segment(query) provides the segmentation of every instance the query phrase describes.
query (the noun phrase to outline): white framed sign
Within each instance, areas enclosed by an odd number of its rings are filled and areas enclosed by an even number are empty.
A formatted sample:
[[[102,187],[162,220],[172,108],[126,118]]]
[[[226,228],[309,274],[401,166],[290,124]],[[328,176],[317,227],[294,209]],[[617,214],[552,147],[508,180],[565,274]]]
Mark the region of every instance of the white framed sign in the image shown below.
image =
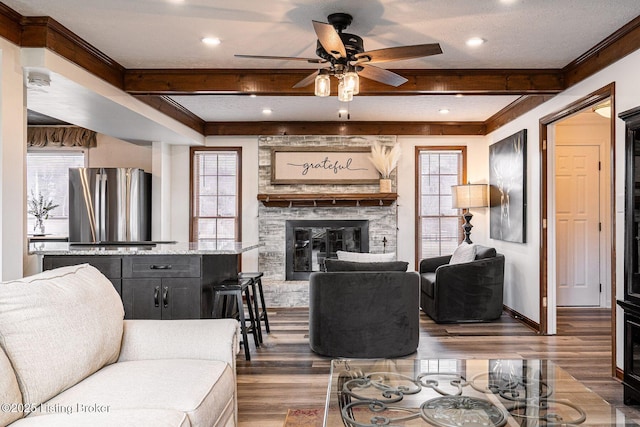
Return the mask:
[[[379,182],[380,175],[369,159],[372,150],[367,147],[273,147],[271,153],[271,184],[333,184],[337,183],[352,184],[374,184]]]

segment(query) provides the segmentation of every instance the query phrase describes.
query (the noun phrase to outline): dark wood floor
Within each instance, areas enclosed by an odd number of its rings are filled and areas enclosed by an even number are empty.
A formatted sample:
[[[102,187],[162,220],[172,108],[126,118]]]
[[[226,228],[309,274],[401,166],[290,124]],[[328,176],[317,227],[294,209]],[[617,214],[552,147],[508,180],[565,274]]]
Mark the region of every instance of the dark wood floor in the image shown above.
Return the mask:
[[[567,308],[558,310],[558,336],[540,336],[523,324],[505,314],[499,321],[491,323],[452,325],[438,325],[421,312],[421,333],[418,351],[407,358],[425,359],[430,358],[486,359],[490,358],[515,359],[545,359],[552,360],[629,417],[640,420],[640,407],[625,407],[622,400],[622,384],[611,375],[611,339],[610,310],[602,309]],[[239,353],[237,361],[239,418],[240,426],[282,427],[288,408],[302,408],[323,407],[328,384],[330,359],[315,355],[308,347],[308,308],[281,308],[269,310],[271,333],[264,336],[264,345],[256,350],[251,343],[252,361],[244,361],[244,352]]]

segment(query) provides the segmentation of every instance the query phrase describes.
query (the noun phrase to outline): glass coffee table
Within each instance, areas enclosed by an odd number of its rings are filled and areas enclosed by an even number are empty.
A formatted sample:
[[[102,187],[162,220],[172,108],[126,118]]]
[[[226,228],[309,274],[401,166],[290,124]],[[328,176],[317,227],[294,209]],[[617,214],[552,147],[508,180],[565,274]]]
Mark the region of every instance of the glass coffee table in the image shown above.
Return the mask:
[[[330,379],[325,407],[324,427],[358,427],[386,425],[391,426],[436,426],[440,427],[511,426],[600,426],[625,424],[624,416],[557,365],[545,360],[525,360],[389,359],[337,359],[332,361]]]

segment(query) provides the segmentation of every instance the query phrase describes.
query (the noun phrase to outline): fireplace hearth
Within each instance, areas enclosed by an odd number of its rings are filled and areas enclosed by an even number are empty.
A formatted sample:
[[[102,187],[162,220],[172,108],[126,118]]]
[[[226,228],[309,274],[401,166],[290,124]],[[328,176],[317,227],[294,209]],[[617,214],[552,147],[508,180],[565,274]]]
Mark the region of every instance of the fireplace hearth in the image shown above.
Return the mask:
[[[369,252],[369,220],[287,220],[286,225],[286,280],[307,280],[311,272],[324,270],[324,260],[328,258],[336,258],[336,251],[363,252]]]

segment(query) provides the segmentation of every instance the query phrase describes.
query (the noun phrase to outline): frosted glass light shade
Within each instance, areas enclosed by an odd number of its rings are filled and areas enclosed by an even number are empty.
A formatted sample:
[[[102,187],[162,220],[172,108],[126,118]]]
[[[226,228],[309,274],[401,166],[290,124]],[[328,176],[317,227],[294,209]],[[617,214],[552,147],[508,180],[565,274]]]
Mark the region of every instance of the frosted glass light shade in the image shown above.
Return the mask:
[[[465,209],[479,207],[488,207],[487,184],[466,184],[464,185],[456,185],[451,187],[452,191],[452,208],[457,209]]]
[[[338,99],[343,102],[348,102],[353,100],[353,92],[347,89],[347,88],[344,83],[344,80],[341,80],[338,86]]]
[[[359,92],[359,78],[358,74],[354,71],[349,72],[345,73],[342,80],[343,80],[346,90],[351,91],[356,96]]]
[[[315,95],[321,97],[325,97],[330,95],[330,76],[327,74],[318,74],[315,79]]]

